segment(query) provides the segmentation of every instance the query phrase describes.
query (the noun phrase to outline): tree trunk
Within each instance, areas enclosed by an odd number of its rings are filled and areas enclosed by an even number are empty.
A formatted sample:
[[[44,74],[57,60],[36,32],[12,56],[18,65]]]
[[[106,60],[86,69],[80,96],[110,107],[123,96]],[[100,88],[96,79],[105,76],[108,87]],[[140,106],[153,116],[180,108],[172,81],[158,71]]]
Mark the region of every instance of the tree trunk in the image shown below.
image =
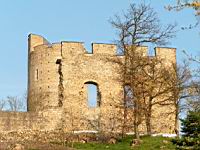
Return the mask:
[[[177,104],[176,106],[175,110],[176,108],[175,113],[175,123],[174,130],[178,138],[179,136],[179,107]]]
[[[127,125],[126,127],[127,121],[127,110],[124,105],[124,110],[123,119],[122,132],[122,138],[124,138],[124,136],[126,133],[126,129]]]
[[[135,103],[134,114],[134,128],[135,138],[139,140],[140,139],[138,125],[139,127],[138,122],[138,118],[139,120],[138,116],[139,118],[138,113],[138,102],[136,99]]]
[[[140,137],[138,127],[137,123],[135,126],[134,124],[134,127],[135,139],[138,139],[139,141]]]
[[[146,119],[146,125],[147,131],[147,135],[151,135],[152,134],[151,127],[151,113],[147,112]]]
[[[147,135],[151,135],[152,133],[151,116],[152,118],[152,98],[149,98],[149,102],[146,114],[146,121]]]

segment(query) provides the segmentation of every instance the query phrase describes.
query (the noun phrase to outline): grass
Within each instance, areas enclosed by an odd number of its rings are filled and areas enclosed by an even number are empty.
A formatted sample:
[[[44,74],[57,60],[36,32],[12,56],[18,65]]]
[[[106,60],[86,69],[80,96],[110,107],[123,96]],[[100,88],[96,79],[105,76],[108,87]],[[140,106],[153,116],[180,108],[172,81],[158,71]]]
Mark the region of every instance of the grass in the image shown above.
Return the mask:
[[[74,144],[74,148],[81,150],[134,150],[161,150],[159,149],[168,150],[175,150],[175,146],[169,141],[171,140],[170,138],[166,138],[159,136],[157,137],[153,137],[145,136],[141,138],[143,142],[142,143],[141,145],[133,148],[130,147],[131,138],[130,136],[120,141],[115,144],[111,144],[93,143],[84,143],[86,144],[80,143],[76,143]]]

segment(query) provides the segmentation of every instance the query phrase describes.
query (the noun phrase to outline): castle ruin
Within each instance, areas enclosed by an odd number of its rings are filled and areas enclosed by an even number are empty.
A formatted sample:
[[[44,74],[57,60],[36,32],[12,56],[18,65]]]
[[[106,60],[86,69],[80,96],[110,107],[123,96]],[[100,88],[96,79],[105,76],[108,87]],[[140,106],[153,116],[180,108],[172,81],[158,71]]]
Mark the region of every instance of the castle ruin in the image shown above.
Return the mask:
[[[54,130],[61,129],[65,131],[100,130],[109,131],[118,130],[120,125],[119,118],[120,120],[121,115],[115,107],[116,103],[120,102],[123,98],[124,92],[124,88],[122,82],[120,82],[121,75],[119,72],[120,67],[117,63],[108,60],[113,59],[121,59],[123,62],[124,56],[116,55],[117,46],[113,44],[92,43],[92,53],[88,53],[81,42],[73,42],[63,41],[59,43],[50,43],[44,38],[38,35],[30,34],[28,41],[28,112],[0,112],[0,131],[37,130]],[[152,123],[154,133],[174,133],[174,125],[175,113],[162,118],[161,114],[170,110],[169,106],[154,107]],[[156,56],[154,57],[164,58],[164,61],[169,62],[176,62],[176,50],[173,48],[155,48]],[[87,84],[93,84],[98,88],[96,106],[91,108],[88,104],[87,95]],[[146,56],[149,49],[147,47],[140,47]],[[142,126],[140,130],[146,130]]]

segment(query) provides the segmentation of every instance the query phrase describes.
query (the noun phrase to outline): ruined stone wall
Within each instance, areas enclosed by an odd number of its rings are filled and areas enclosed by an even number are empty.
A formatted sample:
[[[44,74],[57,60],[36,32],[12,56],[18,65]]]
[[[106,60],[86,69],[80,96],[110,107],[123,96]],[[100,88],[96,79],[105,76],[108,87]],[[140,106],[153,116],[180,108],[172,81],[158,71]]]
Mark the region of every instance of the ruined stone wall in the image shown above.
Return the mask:
[[[60,122],[62,114],[62,110],[53,109],[49,109],[41,112],[12,112],[6,111],[8,112],[2,111],[0,111],[0,132],[20,131],[33,130],[47,130],[51,131],[57,129],[61,129],[61,125]]]
[[[40,36],[31,34],[29,37],[29,51],[28,62],[29,66],[28,75],[28,113],[20,113],[0,112],[0,130],[18,130],[22,129],[54,130],[61,129],[65,131],[93,130],[114,131],[120,131],[123,119],[123,112],[120,108],[124,95],[124,89],[122,79],[122,74],[119,63],[124,61],[124,56],[116,56],[116,45],[110,44],[106,44],[92,43],[92,53],[89,54],[85,49],[83,43],[77,42],[64,42],[51,44],[47,40]],[[161,113],[169,110],[169,106],[163,107],[154,107],[152,123],[154,132],[165,133],[173,133],[173,114],[163,118]],[[97,85],[100,99],[100,105],[94,108],[88,107],[86,83],[93,83]],[[176,61],[175,49],[165,48],[156,48],[156,57],[162,58],[165,63],[169,64]],[[146,47],[140,47],[143,56],[147,56],[148,48]],[[141,125],[141,130],[145,130],[144,125]],[[132,126],[132,122],[130,120],[130,127]]]
[[[117,70],[119,70],[119,66],[111,61],[110,59],[117,57],[115,54],[116,49],[116,45],[102,44],[93,44],[93,54],[87,54],[84,48],[82,43],[67,43],[67,42],[62,45],[63,66],[64,92],[65,96],[63,106],[66,111],[66,115],[69,115],[69,117],[81,117],[78,119],[83,120],[83,126],[78,122],[76,123],[83,129],[88,129],[87,123],[89,123],[93,120],[98,119],[101,123],[99,124],[109,126],[108,124],[110,120],[111,114],[116,111],[112,109],[116,103],[120,101],[123,95],[123,88],[120,77],[122,77]],[[87,95],[86,88],[84,84],[87,82],[93,82],[97,84],[99,91],[101,95],[100,107],[93,108],[89,108],[87,100]],[[70,119],[66,120],[66,124],[70,126]],[[78,126],[76,129],[81,129]],[[70,109],[73,109],[71,113]],[[69,114],[72,113],[73,115]]]
[[[120,131],[123,115],[123,111],[119,109],[119,107],[123,101],[123,90],[122,73],[118,62],[124,62],[124,56],[117,56],[116,53],[117,48],[116,45],[110,44],[92,43],[92,53],[88,54],[82,42],[63,42],[54,44],[50,44],[40,36],[39,40],[34,36],[38,35],[29,35],[32,40],[29,44],[30,57],[29,74],[30,81],[29,86],[29,110],[32,111],[45,110],[51,113],[47,113],[46,118],[49,118],[55,128],[61,128],[66,131],[83,130],[103,130],[110,131],[115,130]],[[174,121],[174,116],[170,115],[167,117],[162,117],[163,112],[167,112],[168,106],[160,108],[159,106],[154,106],[152,121],[153,125],[153,130],[156,132],[173,132],[172,129]],[[100,106],[91,109],[88,105],[86,84],[88,81],[97,85],[100,95]],[[175,49],[169,48],[156,48],[155,51],[156,57],[160,58],[166,65],[170,66],[171,62],[176,63],[176,54]],[[143,56],[148,56],[148,47],[143,46],[138,48],[138,51],[142,53]],[[141,130],[145,130],[144,124],[140,126]],[[62,118],[55,120],[56,116]],[[130,120],[130,126],[132,126],[132,122]],[[41,41],[45,41],[45,43],[41,43]]]
[[[1,131],[16,131],[21,130],[38,129],[42,129],[43,127],[42,123],[44,120],[40,117],[35,114],[36,113],[19,112],[4,112],[0,111],[0,127]]]

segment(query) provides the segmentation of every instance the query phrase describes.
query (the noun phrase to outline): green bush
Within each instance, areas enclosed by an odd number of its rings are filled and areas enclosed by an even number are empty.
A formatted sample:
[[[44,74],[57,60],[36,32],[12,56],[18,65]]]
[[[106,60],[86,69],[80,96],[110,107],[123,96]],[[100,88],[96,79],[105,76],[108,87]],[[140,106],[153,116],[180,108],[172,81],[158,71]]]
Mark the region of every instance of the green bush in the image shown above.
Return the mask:
[[[182,124],[182,130],[183,134],[182,138],[178,139],[176,139],[172,140],[173,143],[177,145],[177,149],[183,149],[181,150],[187,149],[196,150],[200,150],[200,110],[196,111],[190,111],[187,116],[186,118],[181,120]]]

